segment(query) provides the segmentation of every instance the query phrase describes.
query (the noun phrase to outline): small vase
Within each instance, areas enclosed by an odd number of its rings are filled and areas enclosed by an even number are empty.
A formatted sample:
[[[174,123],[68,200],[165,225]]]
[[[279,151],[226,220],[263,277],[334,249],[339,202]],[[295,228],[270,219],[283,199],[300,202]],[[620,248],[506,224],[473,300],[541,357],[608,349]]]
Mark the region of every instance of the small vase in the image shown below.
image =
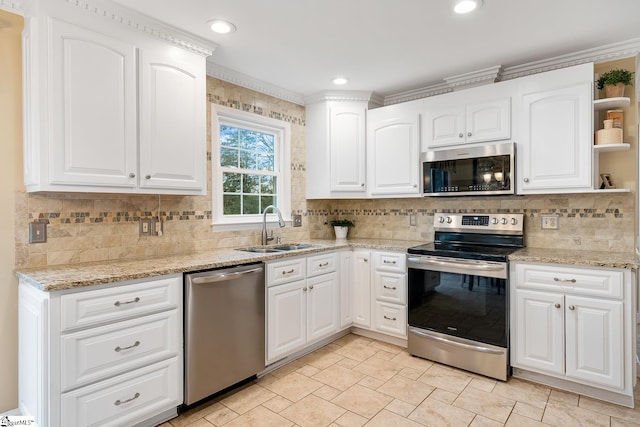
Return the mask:
[[[624,95],[625,85],[624,83],[619,83],[615,85],[611,84],[605,84],[604,89],[606,98],[621,97],[625,96]]]
[[[348,227],[344,226],[334,226],[334,230],[335,234],[337,240],[342,239],[346,239],[347,237],[348,231]]]

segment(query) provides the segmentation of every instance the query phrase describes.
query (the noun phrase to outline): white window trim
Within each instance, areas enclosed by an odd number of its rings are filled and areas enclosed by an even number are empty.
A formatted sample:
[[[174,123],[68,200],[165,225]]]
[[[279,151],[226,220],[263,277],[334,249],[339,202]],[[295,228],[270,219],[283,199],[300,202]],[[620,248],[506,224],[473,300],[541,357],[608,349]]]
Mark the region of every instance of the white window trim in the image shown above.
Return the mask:
[[[211,131],[212,147],[211,151],[212,163],[212,226],[215,231],[225,231],[254,229],[257,224],[262,224],[263,220],[262,214],[246,216],[223,216],[223,199],[222,188],[218,183],[222,183],[222,169],[220,165],[220,137],[219,132],[220,118],[248,123],[254,127],[263,128],[267,131],[277,134],[280,141],[279,147],[281,151],[280,156],[282,163],[281,178],[278,184],[278,205],[284,220],[291,223],[291,127],[289,123],[283,121],[270,118],[219,105],[212,105],[211,112]],[[277,215],[270,212],[267,216],[267,223],[277,223]]]

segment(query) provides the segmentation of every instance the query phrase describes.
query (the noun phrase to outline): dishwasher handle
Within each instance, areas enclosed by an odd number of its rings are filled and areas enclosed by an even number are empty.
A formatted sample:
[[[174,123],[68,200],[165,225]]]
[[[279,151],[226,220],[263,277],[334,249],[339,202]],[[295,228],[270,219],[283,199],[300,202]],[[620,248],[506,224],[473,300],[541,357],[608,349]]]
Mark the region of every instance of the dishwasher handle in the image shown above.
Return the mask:
[[[241,271],[231,272],[230,273],[224,272],[216,273],[202,277],[198,277],[191,279],[191,282],[196,285],[203,284],[208,284],[233,279],[242,276],[258,273],[263,271],[263,267],[259,267],[251,269]]]

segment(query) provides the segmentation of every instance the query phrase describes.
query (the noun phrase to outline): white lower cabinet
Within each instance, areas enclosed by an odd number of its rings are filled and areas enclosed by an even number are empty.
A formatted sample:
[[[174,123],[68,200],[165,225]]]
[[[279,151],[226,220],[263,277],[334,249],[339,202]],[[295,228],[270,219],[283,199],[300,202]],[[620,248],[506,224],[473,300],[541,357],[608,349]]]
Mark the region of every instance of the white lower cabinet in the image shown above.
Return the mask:
[[[338,270],[338,252],[310,256],[267,263],[267,348],[266,363],[270,364],[311,344],[337,332],[340,327],[340,286]]]
[[[183,401],[182,275],[174,275],[159,278],[119,283],[104,287],[90,287],[54,292],[43,292],[24,282],[20,282],[19,299],[19,407],[22,414],[33,416],[40,427],[118,425],[155,425],[177,415],[177,408]]]
[[[406,253],[367,251],[355,250],[354,255],[354,276],[353,325],[360,328],[373,331],[403,339],[407,338],[407,288]]]
[[[512,263],[511,268],[511,363],[514,368],[514,376],[532,379],[555,386],[627,406],[633,406],[633,388],[635,384],[634,361],[635,276],[630,270],[612,269],[601,269],[543,264]]]

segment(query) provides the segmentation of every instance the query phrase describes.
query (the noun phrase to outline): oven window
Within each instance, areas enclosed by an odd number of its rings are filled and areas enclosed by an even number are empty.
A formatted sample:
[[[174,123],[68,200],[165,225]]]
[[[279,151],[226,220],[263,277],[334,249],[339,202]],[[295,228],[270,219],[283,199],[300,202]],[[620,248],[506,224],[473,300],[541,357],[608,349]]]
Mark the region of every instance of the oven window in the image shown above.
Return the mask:
[[[409,268],[409,325],[446,334],[507,348],[507,309],[506,280],[469,275],[415,269]]]

